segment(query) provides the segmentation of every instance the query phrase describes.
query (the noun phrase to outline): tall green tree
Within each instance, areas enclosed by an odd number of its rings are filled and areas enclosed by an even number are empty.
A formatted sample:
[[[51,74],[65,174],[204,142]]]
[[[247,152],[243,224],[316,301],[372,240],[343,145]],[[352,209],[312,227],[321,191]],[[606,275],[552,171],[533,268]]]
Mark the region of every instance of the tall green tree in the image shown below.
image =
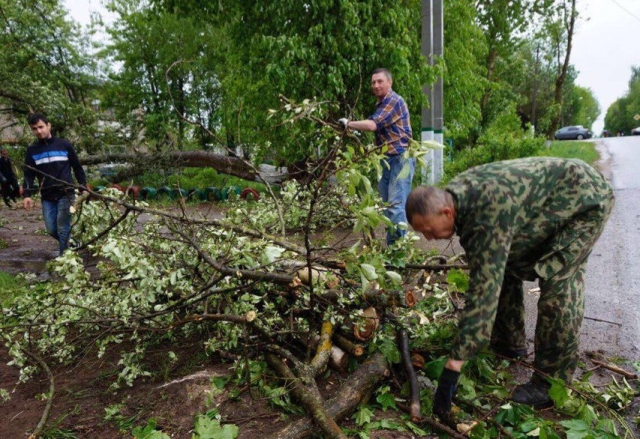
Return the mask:
[[[562,121],[564,95],[566,95],[564,86],[570,69],[570,58],[572,49],[575,27],[578,17],[578,13],[575,0],[563,1],[560,1],[555,10],[555,15],[552,15],[549,22],[553,44],[557,60],[557,71],[555,83],[554,98],[555,107],[559,109],[558,117],[552,118],[548,133],[550,138],[560,125]]]
[[[487,47],[485,62],[487,85],[481,102],[482,116],[482,124],[485,128],[499,115],[508,102],[513,102],[514,98],[511,87],[504,80],[505,75],[513,73],[514,64],[512,58],[523,41],[522,36],[530,30],[536,18],[547,13],[551,5],[551,1],[523,0],[476,0],[476,7],[478,13],[477,20],[480,27],[483,31]]]
[[[444,38],[444,114],[447,136],[453,139],[454,143],[457,147],[468,145],[468,140],[474,136],[480,128],[482,116],[481,105],[482,99],[488,84],[486,76],[486,67],[481,60],[486,58],[488,49],[484,35],[476,20],[476,10],[474,6],[474,0],[452,0],[446,3],[444,11]]]
[[[581,125],[591,129],[593,124],[600,114],[600,106],[593,93],[590,89],[582,87],[576,85],[572,87],[570,97],[566,99],[563,108],[563,125]]]
[[[421,2],[416,0],[404,0],[396,2],[387,2],[380,0],[357,0],[343,1],[314,0],[306,2],[291,0],[276,0],[268,2],[248,0],[241,3],[239,20],[235,22],[235,38],[239,47],[249,49],[242,52],[244,71],[250,87],[246,95],[251,101],[259,127],[260,119],[267,109],[278,105],[278,96],[282,94],[296,100],[314,97],[332,104],[328,117],[335,119],[346,116],[361,118],[368,116],[374,109],[375,100],[370,91],[371,72],[378,67],[387,67],[394,75],[394,89],[408,101],[415,133],[420,133],[420,114],[424,100],[422,90],[424,83],[433,82],[434,77],[421,54],[420,40],[421,22]],[[268,133],[275,151],[291,142],[292,134],[299,141],[304,132],[291,133],[291,127],[282,127]],[[297,156],[311,155],[312,151],[299,146]],[[262,85],[258,91],[251,85],[252,81],[257,81]]]
[[[625,95],[614,102],[607,110],[605,118],[605,128],[614,134],[620,133],[625,134],[629,134],[631,129],[640,126],[640,118],[636,120],[636,115],[640,116],[640,66],[634,66],[631,70],[631,77],[629,81],[629,88]]]
[[[120,118],[135,120],[134,111],[142,108],[148,136],[161,145],[165,133],[176,133],[181,142],[189,136],[189,130],[184,129],[178,113],[192,117],[202,112],[193,96],[207,96],[211,106],[204,112],[211,116],[207,129],[220,135],[217,140],[229,146],[244,145],[262,154],[293,161],[315,154],[313,135],[306,124],[281,126],[269,119],[269,110],[282,106],[281,95],[298,102],[313,97],[326,104],[330,120],[345,116],[363,118],[373,111],[375,101],[369,90],[370,74],[375,67],[387,67],[394,73],[394,89],[405,97],[414,116],[413,122],[416,133],[420,131],[420,112],[424,102],[422,88],[425,83],[434,81],[434,75],[421,55],[420,40],[420,0],[405,0],[391,4],[381,1],[337,1],[315,0],[307,2],[284,0],[265,2],[250,0],[241,2],[221,1],[202,9],[200,0],[180,2],[171,1],[137,2],[129,0],[113,0],[110,7],[122,17],[110,32],[113,41],[108,53],[121,68],[112,78],[109,103],[118,107]],[[198,94],[196,78],[207,78],[208,90]],[[191,63],[174,64],[185,58]]]
[[[211,26],[195,17],[177,13],[155,10],[150,3],[125,0],[117,0],[110,3],[110,8],[121,18],[108,30],[111,40],[104,53],[119,68],[112,73],[104,95],[104,105],[114,108],[121,123],[128,127],[132,142],[143,127],[148,145],[158,147],[169,145],[173,148],[183,149],[188,142],[204,149],[213,141],[220,128],[220,82],[217,76],[216,59],[217,48],[225,37]]]
[[[0,34],[0,101],[5,112],[21,121],[31,111],[41,111],[47,113],[58,131],[78,139],[92,137],[94,117],[89,108],[92,91],[97,85],[93,75],[92,57],[87,56],[89,47],[79,27],[67,19],[67,13],[59,0],[0,0],[0,20],[3,30]],[[92,143],[86,140],[80,147],[90,148]]]

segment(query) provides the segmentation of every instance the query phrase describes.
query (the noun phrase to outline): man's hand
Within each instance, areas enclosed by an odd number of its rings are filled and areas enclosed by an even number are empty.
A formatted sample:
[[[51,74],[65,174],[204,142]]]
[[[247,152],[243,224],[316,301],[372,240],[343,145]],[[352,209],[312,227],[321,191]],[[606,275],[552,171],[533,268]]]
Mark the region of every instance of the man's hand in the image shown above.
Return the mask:
[[[33,207],[34,203],[34,201],[29,197],[27,197],[23,199],[23,206],[25,210],[29,210]]]
[[[456,391],[460,373],[445,367],[440,377],[434,398],[433,405],[433,413],[435,414],[443,421],[449,420],[451,413],[452,401]]]
[[[0,183],[4,184],[8,181],[7,180],[4,176],[5,175],[0,174]]]
[[[342,118],[338,120],[339,125],[344,129],[346,129],[348,128],[348,124],[349,120],[346,118]]]

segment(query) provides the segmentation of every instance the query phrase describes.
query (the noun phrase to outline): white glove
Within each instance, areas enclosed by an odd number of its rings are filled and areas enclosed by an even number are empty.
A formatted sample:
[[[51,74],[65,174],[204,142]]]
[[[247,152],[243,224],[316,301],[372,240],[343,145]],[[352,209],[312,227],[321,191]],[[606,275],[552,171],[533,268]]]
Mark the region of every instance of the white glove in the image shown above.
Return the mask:
[[[346,129],[348,128],[348,124],[349,120],[346,118],[342,118],[338,120],[339,125],[344,129]]]

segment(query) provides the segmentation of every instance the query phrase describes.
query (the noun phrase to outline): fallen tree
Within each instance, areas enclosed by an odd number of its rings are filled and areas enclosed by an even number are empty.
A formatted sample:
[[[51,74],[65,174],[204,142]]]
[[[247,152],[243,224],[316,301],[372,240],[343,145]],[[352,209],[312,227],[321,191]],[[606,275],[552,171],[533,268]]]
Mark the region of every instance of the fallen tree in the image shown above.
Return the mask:
[[[200,150],[192,151],[172,151],[165,153],[152,154],[144,153],[118,153],[88,156],[81,157],[80,162],[86,166],[97,165],[105,163],[117,163],[125,165],[113,177],[113,181],[122,181],[144,172],[154,166],[170,169],[185,167],[207,167],[212,168],[221,173],[252,181],[274,184],[280,184],[291,178],[289,171],[286,167],[281,167],[265,164],[253,165],[248,161],[238,157],[218,154]]]
[[[53,280],[44,284],[34,282],[5,307],[0,330],[12,356],[26,378],[48,363],[72,364],[96,345],[99,357],[109,349],[120,351],[119,371],[112,387],[133,386],[158,364],[147,361],[147,352],[161,343],[168,354],[187,337],[196,338],[207,354],[233,360],[238,380],[261,391],[268,381],[273,398],[273,387],[280,385],[279,395],[292,395],[306,415],[284,426],[275,437],[301,438],[319,431],[327,437],[344,438],[345,418],[356,410],[364,413],[359,429],[375,409],[399,411],[406,400],[408,418],[397,412],[398,423],[422,436],[438,430],[460,438],[456,432],[432,419],[430,406],[435,383],[454,333],[456,312],[463,305],[464,261],[457,257],[450,260],[417,251],[410,237],[387,249],[374,234],[385,221],[378,198],[372,196],[369,178],[380,157],[363,155],[367,159],[354,164],[348,153],[335,154],[336,159],[318,170],[318,179],[284,185],[279,198],[264,197],[254,203],[230,203],[222,220],[193,215],[180,199],[175,210],[165,212],[128,199],[114,188],[95,193],[78,209],[73,232],[85,242],[81,253],[67,252],[52,265]],[[506,401],[505,366],[482,357],[468,366],[458,392],[465,420],[478,418],[479,436],[492,437],[490,415],[478,414],[478,406],[509,420],[517,418]],[[319,383],[334,367],[347,378],[339,389],[326,395]],[[287,214],[284,229],[301,232],[297,237],[289,233],[273,236],[271,230],[281,230],[274,202]],[[552,438],[555,427],[530,418],[519,434],[528,434],[534,424]],[[328,177],[335,173],[337,184],[326,184]],[[258,365],[265,362],[270,366],[267,372]]]

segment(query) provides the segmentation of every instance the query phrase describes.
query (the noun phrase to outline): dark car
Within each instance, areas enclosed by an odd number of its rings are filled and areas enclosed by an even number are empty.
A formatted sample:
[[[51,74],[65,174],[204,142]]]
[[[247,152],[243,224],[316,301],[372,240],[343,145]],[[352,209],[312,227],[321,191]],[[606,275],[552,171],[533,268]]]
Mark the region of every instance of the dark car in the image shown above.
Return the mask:
[[[560,140],[581,140],[591,138],[593,134],[590,130],[587,129],[582,126],[567,126],[559,129],[554,135],[555,139]]]
[[[640,127],[636,127],[631,130],[631,134],[634,135],[640,135]]]

